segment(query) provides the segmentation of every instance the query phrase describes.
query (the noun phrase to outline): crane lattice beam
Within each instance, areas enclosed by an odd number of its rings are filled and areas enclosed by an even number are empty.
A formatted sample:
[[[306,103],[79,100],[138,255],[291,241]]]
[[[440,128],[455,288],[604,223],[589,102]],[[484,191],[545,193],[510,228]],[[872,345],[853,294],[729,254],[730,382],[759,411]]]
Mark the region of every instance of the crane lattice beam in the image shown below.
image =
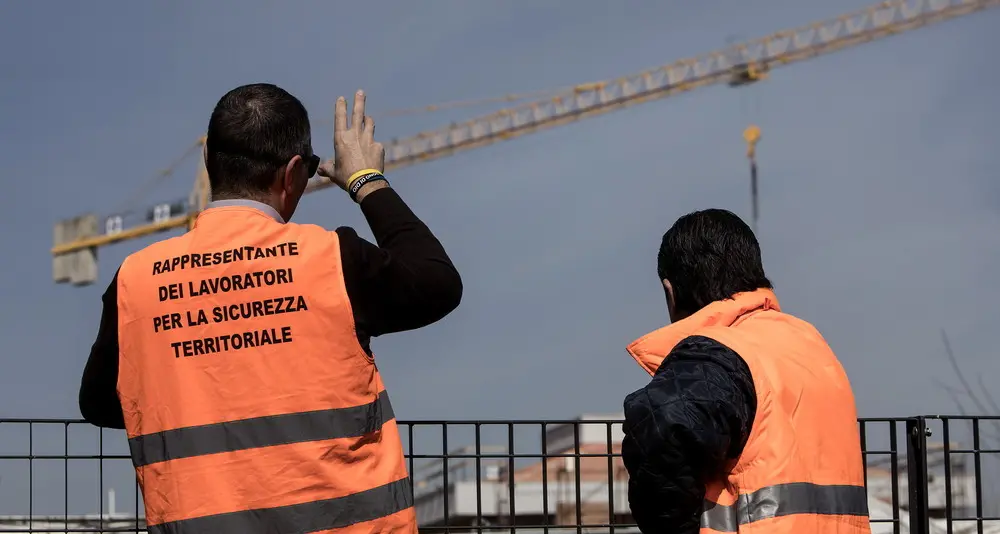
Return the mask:
[[[456,152],[491,144],[559,125],[713,84],[728,82],[737,86],[751,83],[773,68],[882,38],[935,22],[953,18],[1000,4],[1000,0],[892,0],[827,21],[777,33],[725,49],[610,81],[585,84],[549,98],[506,109],[462,123],[422,133],[393,142],[386,147],[386,166],[401,167],[450,155]],[[326,178],[314,177],[306,191],[315,191],[334,185]]]
[[[395,169],[439,158],[635,105],[718,83],[741,86],[763,79],[772,69],[999,5],[1000,0],[890,0],[837,18],[773,34],[724,49],[609,81],[583,84],[545,99],[501,110],[475,119],[393,141],[386,146],[386,168]],[[151,222],[127,228],[120,217],[113,216],[106,219],[104,233],[81,236],[76,226],[56,231],[57,241],[52,250],[53,256],[89,252],[95,255],[94,248],[190,225],[208,199],[201,172],[198,185],[190,201],[177,204],[161,204],[148,210]],[[314,192],[333,186],[328,179],[317,176],[310,180],[306,192]],[[59,224],[73,224],[71,220]]]

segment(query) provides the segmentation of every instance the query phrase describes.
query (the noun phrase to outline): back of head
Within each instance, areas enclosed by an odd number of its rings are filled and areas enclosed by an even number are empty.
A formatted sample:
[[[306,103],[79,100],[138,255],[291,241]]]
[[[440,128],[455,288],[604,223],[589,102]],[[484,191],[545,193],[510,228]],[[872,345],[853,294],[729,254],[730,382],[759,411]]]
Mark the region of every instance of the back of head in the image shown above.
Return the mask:
[[[272,84],[251,84],[236,88],[224,95],[217,104],[211,116],[206,141],[206,165],[213,198],[255,198],[265,195],[275,179],[275,173],[296,155],[312,155],[310,126],[307,111],[299,100],[284,90]]]
[[[673,290],[674,306],[681,317],[693,314],[710,303],[729,298],[737,293],[772,287],[763,270],[760,247],[751,229],[735,213],[720,209],[708,209],[684,215],[664,234],[658,255],[658,274],[661,280],[668,280]]]

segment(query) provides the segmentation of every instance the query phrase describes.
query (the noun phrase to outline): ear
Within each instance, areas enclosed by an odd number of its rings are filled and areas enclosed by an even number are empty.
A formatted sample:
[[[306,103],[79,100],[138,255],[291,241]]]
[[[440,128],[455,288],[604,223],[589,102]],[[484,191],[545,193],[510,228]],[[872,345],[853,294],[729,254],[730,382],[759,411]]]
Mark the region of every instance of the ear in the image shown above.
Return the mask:
[[[299,179],[304,162],[301,156],[297,155],[288,161],[284,169],[283,174],[281,177],[281,189],[285,192],[290,194],[297,190]]]
[[[662,279],[661,282],[664,288],[665,292],[669,300],[673,301],[674,297],[673,288],[671,282],[667,279]]]
[[[676,301],[672,285],[668,279],[662,279],[661,282],[663,286],[667,302],[668,310],[670,316],[672,320],[676,315]]]

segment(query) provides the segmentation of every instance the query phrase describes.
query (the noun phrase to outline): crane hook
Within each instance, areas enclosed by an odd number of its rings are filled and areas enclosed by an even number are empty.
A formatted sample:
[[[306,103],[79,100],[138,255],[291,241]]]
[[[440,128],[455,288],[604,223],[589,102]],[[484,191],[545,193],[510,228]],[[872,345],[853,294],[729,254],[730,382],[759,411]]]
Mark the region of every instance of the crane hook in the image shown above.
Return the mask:
[[[743,136],[747,144],[747,156],[750,162],[751,180],[751,195],[752,211],[751,228],[756,233],[759,214],[757,176],[757,167],[755,159],[755,147],[761,136],[760,128],[755,125],[750,125],[744,131]]]
[[[749,125],[744,131],[743,136],[747,144],[747,157],[752,160],[755,158],[755,147],[761,136],[760,128],[755,125]]]

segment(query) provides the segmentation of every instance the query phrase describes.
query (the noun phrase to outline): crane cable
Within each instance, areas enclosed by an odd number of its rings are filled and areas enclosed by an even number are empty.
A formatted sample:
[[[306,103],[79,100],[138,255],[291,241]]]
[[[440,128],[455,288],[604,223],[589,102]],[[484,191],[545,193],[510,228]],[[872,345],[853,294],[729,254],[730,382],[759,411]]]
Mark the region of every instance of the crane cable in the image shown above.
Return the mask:
[[[130,195],[126,201],[120,203],[113,213],[123,216],[128,215],[135,212],[135,208],[143,199],[147,195],[158,185],[162,183],[172,176],[178,167],[193,153],[201,147],[201,139],[191,145],[167,167],[152,175],[144,182]]]
[[[402,116],[465,107],[469,107],[488,104],[516,102],[530,98],[535,99],[551,95],[565,91],[582,87],[591,84],[580,84],[570,87],[511,94],[494,97],[476,99],[458,100],[418,107],[406,108],[391,110],[382,115],[387,117],[394,116]]]
[[[593,88],[594,83],[585,83],[560,88],[508,94],[500,96],[475,99],[457,100],[417,107],[392,109],[380,115],[390,117],[412,115],[424,113],[431,113],[444,110],[500,103],[511,103],[531,98],[535,99],[568,91],[585,91]],[[134,213],[137,207],[152,190],[172,176],[178,167],[202,145],[202,137],[191,145],[166,168],[154,174],[144,182],[124,201],[117,206],[113,213],[123,216]],[[319,126],[333,122],[331,118],[315,121]]]
[[[593,90],[600,82],[589,82],[557,88],[540,90],[483,98],[447,101],[442,103],[406,108],[397,108],[374,116],[377,117],[393,117],[436,112],[451,109],[480,106],[488,104],[511,103],[529,99],[537,99],[567,92],[581,92]],[[317,124],[328,124],[333,120],[328,118],[317,121]]]

